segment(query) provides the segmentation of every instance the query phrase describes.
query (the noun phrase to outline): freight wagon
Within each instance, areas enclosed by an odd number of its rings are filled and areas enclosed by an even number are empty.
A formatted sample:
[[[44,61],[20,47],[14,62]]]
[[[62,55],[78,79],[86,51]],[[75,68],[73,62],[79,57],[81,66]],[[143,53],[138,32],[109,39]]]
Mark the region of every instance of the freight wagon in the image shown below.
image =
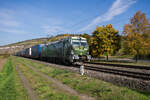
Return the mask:
[[[41,58],[41,54],[42,46],[45,44],[40,44],[36,45],[32,47],[31,48],[31,55],[30,53],[31,57],[30,55],[31,58],[40,59]]]
[[[31,58],[40,59],[41,55],[41,51],[42,47],[44,44],[40,44],[33,46],[29,48],[27,48],[21,51],[16,53],[17,56],[21,56]]]
[[[24,51],[24,57],[30,57],[31,55],[31,48],[26,48]]]

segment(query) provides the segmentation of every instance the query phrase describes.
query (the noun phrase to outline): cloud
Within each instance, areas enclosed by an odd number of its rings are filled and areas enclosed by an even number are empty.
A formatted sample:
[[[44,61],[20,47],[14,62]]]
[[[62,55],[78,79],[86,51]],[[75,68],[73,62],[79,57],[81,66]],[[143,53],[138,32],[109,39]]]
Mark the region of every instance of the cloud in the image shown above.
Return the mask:
[[[28,33],[22,30],[9,28],[0,28],[0,32],[3,33],[3,32],[7,33],[20,34],[24,34]]]
[[[52,18],[46,18],[46,23],[43,25],[41,27],[44,33],[51,35],[56,35],[69,32],[69,29],[64,28],[64,23],[61,19],[50,17]]]
[[[4,9],[0,9],[0,32],[3,33],[8,33],[19,34],[23,34],[28,33],[18,28],[22,25],[21,23],[17,21],[15,15],[16,17],[16,12],[12,11],[14,10]]]
[[[44,32],[45,33],[50,35],[54,35],[67,32],[70,31],[64,28],[59,25],[45,25],[43,26],[42,27],[42,28]]]
[[[0,18],[5,18],[9,19],[13,17],[12,16],[14,13],[12,10],[4,9],[0,9]],[[10,15],[11,15],[11,16],[10,16]]]
[[[45,33],[53,34],[63,29],[59,26],[52,26],[46,25],[42,27]]]
[[[49,25],[62,25],[63,23],[64,22],[60,19],[55,17],[47,17],[49,18],[44,18],[46,22],[45,23]]]
[[[59,34],[60,32],[63,32],[64,28],[61,27],[63,24],[62,20],[59,19],[54,17],[48,17],[48,18],[44,18],[45,21],[44,21],[44,24],[43,25],[41,25],[41,29],[43,31],[43,33],[49,34],[48,35],[56,35],[56,34]],[[58,32],[59,32],[59,33]]]
[[[112,19],[116,16],[121,14],[127,10],[132,4],[136,3],[136,1],[134,0],[116,0],[108,10],[107,12],[102,15],[97,17],[93,20],[92,21],[91,23],[84,27],[79,30],[79,31],[83,31],[88,30],[92,27],[102,22],[104,22],[108,21]]]
[[[12,27],[16,27],[20,26],[20,23],[19,22],[15,20],[14,15],[16,13],[11,10],[5,9],[0,9],[0,26]]]
[[[21,25],[21,24],[14,20],[6,20],[8,19],[2,20],[0,18],[0,26],[13,27],[17,27]]]

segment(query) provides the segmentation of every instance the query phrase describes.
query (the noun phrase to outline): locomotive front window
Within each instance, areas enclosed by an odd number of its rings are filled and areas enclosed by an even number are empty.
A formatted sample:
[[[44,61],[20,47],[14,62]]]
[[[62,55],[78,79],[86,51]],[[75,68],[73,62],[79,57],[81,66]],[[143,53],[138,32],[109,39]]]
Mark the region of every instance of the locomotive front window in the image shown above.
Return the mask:
[[[72,42],[73,46],[79,46],[80,44],[80,42]]]
[[[88,46],[87,42],[81,42],[81,46]]]

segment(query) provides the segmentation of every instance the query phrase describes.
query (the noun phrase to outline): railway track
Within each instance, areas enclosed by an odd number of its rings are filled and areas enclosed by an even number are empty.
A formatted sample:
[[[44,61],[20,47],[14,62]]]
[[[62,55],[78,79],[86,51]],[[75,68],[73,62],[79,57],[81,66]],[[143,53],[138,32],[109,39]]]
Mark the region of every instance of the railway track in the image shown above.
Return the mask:
[[[115,69],[107,68],[95,67],[87,65],[85,65],[85,69],[96,71],[101,72],[112,74],[119,75],[123,76],[130,77],[138,79],[146,80],[150,80],[150,74],[138,72],[128,71]]]
[[[136,69],[147,70],[147,66],[146,69],[139,67],[141,68],[136,68],[140,66],[134,67],[132,67],[133,70],[128,70],[131,69],[131,67],[129,66],[124,67],[125,68],[129,68],[127,70],[117,69],[118,67],[123,67],[123,66],[116,66],[112,65],[114,66],[109,66],[109,68],[104,66],[103,67],[98,64],[85,63],[82,65],[84,65],[86,70],[97,71],[97,72],[101,72],[110,74],[123,76],[132,78],[144,80],[148,80],[149,82],[150,78],[150,73],[142,72],[135,72],[137,71],[133,69]],[[67,67],[73,67],[80,68],[81,63],[78,63],[72,66],[66,66]],[[38,62],[43,62],[41,63],[49,64],[49,63],[41,61],[38,60]],[[65,67],[65,65],[57,65],[59,66],[63,66]],[[113,69],[113,67],[117,67],[117,68]],[[36,61],[37,61],[37,60],[33,60]],[[58,64],[53,64],[56,65]]]
[[[110,64],[106,63],[92,62],[85,62],[85,64],[94,64],[108,66],[113,66],[117,67],[130,68],[134,69],[133,68],[135,69],[139,69],[150,70],[150,67],[148,66],[141,66],[133,65],[129,65],[115,64]]]
[[[101,72],[112,74],[117,75],[129,77],[139,79],[146,80],[150,80],[150,67],[135,66],[129,65],[128,67],[128,65],[112,64],[97,63],[93,63],[87,62],[82,64],[85,66],[85,69],[90,70]],[[80,63],[79,65],[81,65]]]

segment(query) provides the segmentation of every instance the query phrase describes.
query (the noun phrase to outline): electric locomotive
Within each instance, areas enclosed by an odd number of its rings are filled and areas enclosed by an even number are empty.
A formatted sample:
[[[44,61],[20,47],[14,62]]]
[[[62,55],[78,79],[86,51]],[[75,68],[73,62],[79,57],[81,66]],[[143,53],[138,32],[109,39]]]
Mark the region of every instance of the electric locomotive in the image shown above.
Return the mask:
[[[61,63],[61,62],[64,63],[68,63],[66,64],[71,63],[69,64],[79,61],[87,61],[91,59],[91,56],[89,54],[89,48],[88,44],[86,40],[87,39],[79,36],[71,36],[69,37],[68,37],[58,41],[50,43],[45,46],[43,46],[41,54],[42,59],[47,60],[52,62]]]

